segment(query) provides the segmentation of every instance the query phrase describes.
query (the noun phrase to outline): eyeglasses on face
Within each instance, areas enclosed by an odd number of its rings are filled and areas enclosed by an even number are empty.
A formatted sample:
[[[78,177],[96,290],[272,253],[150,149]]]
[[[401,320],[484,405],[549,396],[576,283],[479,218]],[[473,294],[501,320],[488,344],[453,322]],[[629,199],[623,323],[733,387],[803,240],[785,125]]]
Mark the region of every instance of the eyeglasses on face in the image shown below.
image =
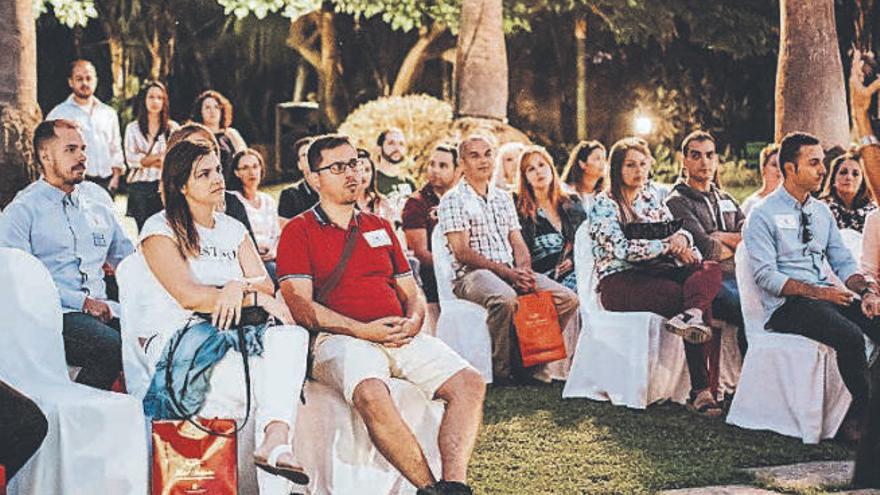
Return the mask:
[[[329,165],[322,167],[317,168],[314,172],[319,173],[323,171],[328,170],[331,174],[338,175],[344,174],[346,170],[351,170],[355,171],[358,170],[359,164],[359,160],[356,158],[346,162],[342,161],[334,162]]]

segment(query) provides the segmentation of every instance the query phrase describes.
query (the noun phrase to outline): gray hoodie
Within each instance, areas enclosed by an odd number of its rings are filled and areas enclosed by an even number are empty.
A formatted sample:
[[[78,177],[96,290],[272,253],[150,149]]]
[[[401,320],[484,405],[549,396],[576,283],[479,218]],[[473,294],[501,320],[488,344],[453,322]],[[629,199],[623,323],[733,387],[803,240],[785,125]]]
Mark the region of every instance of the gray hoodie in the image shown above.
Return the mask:
[[[705,259],[719,261],[723,247],[722,243],[709,236],[716,231],[741,233],[745,217],[736,201],[727,193],[719,189],[713,184],[710,191],[706,193],[694,189],[682,181],[678,181],[665,202],[675,218],[683,220],[683,228],[692,234],[695,245]],[[731,258],[729,265],[733,263]]]

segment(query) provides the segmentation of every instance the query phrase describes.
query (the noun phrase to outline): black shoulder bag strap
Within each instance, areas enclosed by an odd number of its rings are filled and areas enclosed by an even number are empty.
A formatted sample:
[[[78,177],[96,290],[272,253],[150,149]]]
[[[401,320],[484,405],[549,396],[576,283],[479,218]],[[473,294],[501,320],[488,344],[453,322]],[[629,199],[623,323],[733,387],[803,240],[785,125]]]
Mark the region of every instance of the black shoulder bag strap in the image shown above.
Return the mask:
[[[339,261],[336,265],[326,281],[314,294],[313,300],[319,304],[323,304],[326,298],[333,289],[335,289],[343,276],[356,244],[357,240],[360,236],[358,223],[356,223],[349,229],[345,244]],[[312,375],[313,363],[313,353],[315,342],[317,335],[317,331],[310,332],[308,351],[306,379],[310,379]],[[301,397],[302,402],[305,403],[304,388]]]
[[[236,329],[239,340],[243,362],[246,399],[246,413],[243,421],[230,433],[226,433],[212,430],[203,426],[194,418],[197,413],[186,410],[175,394],[173,386],[173,377],[172,370],[173,356],[183,337],[190,329],[193,318],[191,317],[168,353],[168,365],[165,370],[166,388],[170,400],[175,409],[182,415],[184,419],[203,432],[216,436],[231,438],[236,436],[246,425],[249,419],[251,411],[251,386],[249,362],[245,336],[245,325],[238,325]],[[186,395],[186,382],[181,394]],[[201,347],[196,350],[196,356],[201,349]]]

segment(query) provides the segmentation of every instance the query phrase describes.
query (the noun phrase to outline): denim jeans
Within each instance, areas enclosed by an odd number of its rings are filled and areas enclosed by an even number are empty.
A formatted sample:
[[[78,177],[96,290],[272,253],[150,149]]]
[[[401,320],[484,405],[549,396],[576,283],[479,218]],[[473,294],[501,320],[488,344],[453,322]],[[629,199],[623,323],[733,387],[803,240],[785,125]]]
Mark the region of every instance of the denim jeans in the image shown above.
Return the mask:
[[[212,367],[224,357],[230,349],[240,350],[242,346],[236,330],[221,331],[206,321],[195,321],[179,331],[168,341],[158,362],[149,388],[143,400],[144,414],[155,419],[181,419],[194,415],[201,410],[208,392]],[[245,326],[245,346],[249,356],[259,356],[263,354],[263,335],[268,327],[265,323],[258,326]],[[174,401],[169,395],[169,388],[174,392]],[[167,380],[169,367],[171,382],[170,387]],[[177,404],[181,406],[183,410],[178,409]]]
[[[863,414],[868,404],[869,380],[864,335],[870,337],[875,343],[880,342],[880,318],[869,319],[864,315],[858,302],[845,307],[828,302],[798,297],[789,297],[783,305],[773,313],[766,327],[781,332],[795,333],[835,348],[838,368],[842,378],[853,398],[852,411],[856,414]]]
[[[67,364],[74,366],[78,366],[82,368],[75,381],[82,384],[105,390],[109,390],[122,371],[121,340],[118,319],[113,319],[106,323],[93,316],[80,312],[72,312],[63,314],[63,337]]]
[[[736,326],[739,330],[737,334],[738,344],[742,357],[746,354],[747,344],[744,327],[744,319],[740,302],[740,296],[735,274],[734,272],[726,273],[722,273],[721,287],[712,305],[713,317]]]

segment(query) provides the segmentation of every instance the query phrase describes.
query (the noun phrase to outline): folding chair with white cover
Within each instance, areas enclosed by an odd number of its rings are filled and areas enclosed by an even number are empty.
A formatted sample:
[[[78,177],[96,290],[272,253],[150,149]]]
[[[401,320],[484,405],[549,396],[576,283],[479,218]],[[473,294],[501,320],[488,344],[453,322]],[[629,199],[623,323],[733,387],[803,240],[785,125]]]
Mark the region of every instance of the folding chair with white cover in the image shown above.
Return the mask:
[[[764,330],[764,310],[761,302],[762,292],[756,285],[745,245],[741,243],[736,252],[736,272],[749,347],[744,360],[739,386],[727,418],[728,423],[749,429],[768,430],[802,439],[803,443],[815,443],[835,435],[850,405],[851,397],[840,376],[836,363],[835,351],[827,346],[799,335]]]
[[[432,236],[432,253],[440,307],[440,314],[436,328],[436,335],[480,372],[487,384],[492,382],[492,359],[491,338],[486,324],[487,312],[482,306],[456,297],[452,288],[455,275],[452,268],[452,256],[447,245],[445,235],[438,229],[434,229]]]
[[[55,494],[145,494],[148,487],[148,459],[144,418],[140,401],[126,395],[103,391],[71,382],[66,364],[62,331],[62,315],[59,295],[49,273],[41,262],[29,254],[16,249],[0,248],[0,312],[4,318],[4,345],[0,346],[0,378],[35,401],[48,419],[48,434],[41,447],[11,482],[9,490],[10,495]]]
[[[563,398],[576,398],[583,397],[641,409],[657,401],[668,400],[684,404],[688,398],[690,382],[681,338],[662,329],[664,318],[651,312],[611,312],[602,308],[596,289],[597,283],[594,271],[593,243],[589,233],[589,217],[577,230],[575,244],[575,255],[581,316],[583,325],[567,382],[563,391]]]
[[[415,489],[381,455],[370,440],[365,426],[356,411],[349,407],[340,394],[316,382],[308,382],[305,387],[306,405],[300,405],[294,432],[294,455],[309,475],[311,482],[305,492],[312,495],[362,492],[369,486],[369,493],[382,494],[415,493]],[[171,314],[183,310],[153,276],[140,253],[135,253],[124,260],[116,270],[122,308],[123,356],[129,393],[145,393],[154,370],[151,364],[157,358],[145,356],[137,339],[152,335]],[[428,399],[413,385],[400,380],[391,380],[391,392],[397,406],[422,446],[434,472],[440,474],[440,460],[437,439],[444,408],[442,403]],[[238,436],[238,457],[239,493],[256,495],[258,484],[261,495],[287,495],[294,486],[281,479],[256,470],[250,460],[255,448],[254,422],[250,421]],[[245,406],[244,396],[212,391],[202,412],[205,416],[243,419]],[[229,384],[225,390],[245,390],[241,360],[222,360],[213,368],[211,380]],[[151,345],[151,354],[157,350]]]

